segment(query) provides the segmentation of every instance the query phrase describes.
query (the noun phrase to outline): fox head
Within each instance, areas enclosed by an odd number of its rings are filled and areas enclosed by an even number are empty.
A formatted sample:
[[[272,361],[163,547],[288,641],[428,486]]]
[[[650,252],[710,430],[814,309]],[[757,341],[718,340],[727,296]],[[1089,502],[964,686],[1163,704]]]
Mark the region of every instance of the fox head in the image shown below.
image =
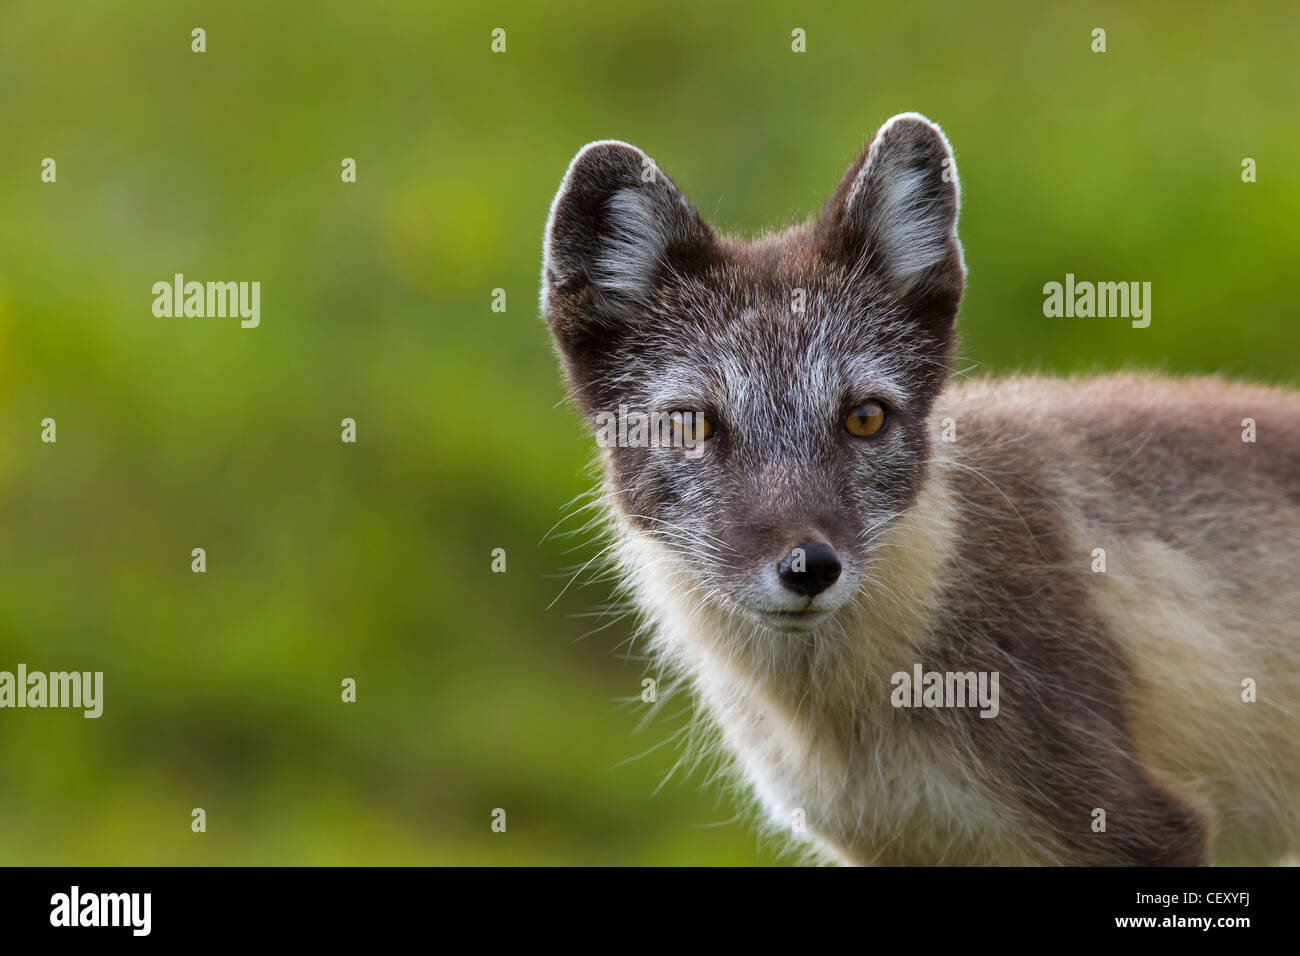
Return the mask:
[[[875,543],[883,529],[911,507],[925,475],[929,446],[926,418],[947,376],[955,343],[954,322],[965,283],[956,228],[960,192],[952,152],[940,128],[918,114],[901,114],[885,122],[849,168],[818,218],[780,234],[744,241],[716,234],[671,180],[638,148],[616,141],[592,142],[575,156],[553,202],[545,235],[541,301],[577,407],[594,427],[601,415],[656,415],[680,441],[602,441],[608,499],[626,533],[654,540],[680,580],[711,604],[766,628],[792,632],[817,627],[864,589]]]

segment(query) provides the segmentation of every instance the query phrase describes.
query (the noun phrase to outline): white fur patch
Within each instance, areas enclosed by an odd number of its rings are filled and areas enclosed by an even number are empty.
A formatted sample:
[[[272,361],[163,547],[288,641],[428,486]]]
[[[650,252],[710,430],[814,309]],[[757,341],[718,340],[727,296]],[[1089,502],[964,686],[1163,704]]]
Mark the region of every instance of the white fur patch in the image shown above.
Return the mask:
[[[603,248],[596,262],[594,279],[603,289],[633,298],[639,298],[648,293],[669,239],[652,198],[643,189],[626,188],[616,191],[608,202],[608,212],[616,233]]]

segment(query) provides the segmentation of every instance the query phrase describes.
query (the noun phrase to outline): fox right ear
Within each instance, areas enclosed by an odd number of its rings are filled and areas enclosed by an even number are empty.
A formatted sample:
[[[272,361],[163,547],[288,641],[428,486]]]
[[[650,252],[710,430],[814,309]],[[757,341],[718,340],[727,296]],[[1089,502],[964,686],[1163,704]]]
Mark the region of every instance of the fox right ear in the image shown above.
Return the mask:
[[[572,161],[552,205],[545,234],[541,300],[543,312],[559,336],[575,322],[611,323],[638,303],[646,303],[667,271],[688,261],[712,240],[712,233],[692,205],[649,157],[636,147],[617,141],[600,141],[585,146]]]

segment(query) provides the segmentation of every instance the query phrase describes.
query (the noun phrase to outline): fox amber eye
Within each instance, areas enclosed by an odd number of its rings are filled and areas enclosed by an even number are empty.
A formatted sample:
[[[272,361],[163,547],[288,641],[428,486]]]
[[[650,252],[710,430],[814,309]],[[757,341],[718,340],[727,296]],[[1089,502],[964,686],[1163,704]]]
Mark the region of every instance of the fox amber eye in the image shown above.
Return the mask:
[[[706,440],[713,433],[713,426],[705,416],[701,413],[689,411],[674,411],[669,414],[670,427],[674,436],[690,442],[696,442]]]
[[[851,412],[845,421],[845,428],[851,434],[858,437],[871,437],[880,433],[886,422],[886,413],[884,409],[878,402],[868,401]]]

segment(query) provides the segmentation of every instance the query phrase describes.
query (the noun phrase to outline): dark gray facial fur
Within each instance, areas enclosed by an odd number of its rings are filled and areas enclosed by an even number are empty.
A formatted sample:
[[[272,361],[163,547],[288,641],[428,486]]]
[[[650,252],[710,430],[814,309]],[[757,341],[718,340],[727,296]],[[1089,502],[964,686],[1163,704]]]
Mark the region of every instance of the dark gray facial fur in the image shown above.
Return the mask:
[[[928,459],[925,418],[946,377],[965,272],[955,232],[959,195],[950,148],[936,126],[908,114],[883,127],[848,170],[819,219],[781,234],[746,242],[717,236],[667,177],[638,149],[618,142],[593,143],[577,155],[554,202],[546,237],[542,301],[578,407],[587,418],[622,407],[649,412],[683,409],[702,412],[715,429],[698,457],[674,448],[617,447],[609,450],[605,471],[622,516],[671,546],[714,602],[765,623],[793,627],[835,608],[859,589],[875,536],[912,502]],[[775,574],[780,560],[803,543],[829,543],[844,567],[838,583],[811,599],[782,588]],[[861,439],[845,431],[845,417],[868,399],[882,403],[889,418],[880,435]]]

